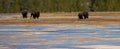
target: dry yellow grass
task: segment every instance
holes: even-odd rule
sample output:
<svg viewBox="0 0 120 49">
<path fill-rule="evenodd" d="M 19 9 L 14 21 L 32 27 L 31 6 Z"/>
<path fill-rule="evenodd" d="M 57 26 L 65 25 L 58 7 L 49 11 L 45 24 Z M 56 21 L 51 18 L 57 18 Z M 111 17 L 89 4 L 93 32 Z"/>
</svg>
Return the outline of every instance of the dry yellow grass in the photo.
<svg viewBox="0 0 120 49">
<path fill-rule="evenodd" d="M 72 13 L 41 13 L 41 17 L 38 19 L 24 19 L 16 17 L 17 18 L 3 19 L 5 20 L 0 19 L 1 20 L 0 23 L 2 25 L 40 25 L 49 24 L 47 25 L 52 24 L 60 24 L 75 25 L 79 25 L 83 24 L 92 25 L 104 25 L 102 26 L 112 25 L 113 23 L 119 25 L 120 25 L 120 19 L 119 15 L 120 17 L 120 12 L 90 12 L 90 18 L 85 20 L 79 20 L 77 17 L 77 11 L 76 13 L 74 12 Z M 117 18 L 103 18 L 105 17 L 101 18 L 97 18 L 97 16 L 108 16 L 119 17 Z"/>
</svg>

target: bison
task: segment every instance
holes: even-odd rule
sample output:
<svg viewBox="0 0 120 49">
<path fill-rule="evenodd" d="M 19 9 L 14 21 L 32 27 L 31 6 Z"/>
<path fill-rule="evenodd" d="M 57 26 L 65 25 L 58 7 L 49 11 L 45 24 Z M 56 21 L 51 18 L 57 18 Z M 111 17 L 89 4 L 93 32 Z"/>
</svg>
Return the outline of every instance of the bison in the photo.
<svg viewBox="0 0 120 49">
<path fill-rule="evenodd" d="M 78 16 L 79 19 L 83 19 L 83 14 L 81 13 L 79 13 Z"/>
<path fill-rule="evenodd" d="M 28 9 L 24 9 L 23 8 L 22 13 L 23 18 L 27 18 L 28 11 L 26 10 Z"/>
<path fill-rule="evenodd" d="M 89 13 L 86 11 L 83 12 L 84 19 L 88 19 L 89 17 Z"/>
<path fill-rule="evenodd" d="M 31 12 L 31 17 L 35 19 L 38 19 L 40 16 L 40 12 L 37 10 L 35 10 Z"/>
<path fill-rule="evenodd" d="M 86 11 L 82 12 L 81 11 L 78 15 L 78 18 L 81 19 L 88 19 L 89 17 L 89 13 Z"/>
</svg>

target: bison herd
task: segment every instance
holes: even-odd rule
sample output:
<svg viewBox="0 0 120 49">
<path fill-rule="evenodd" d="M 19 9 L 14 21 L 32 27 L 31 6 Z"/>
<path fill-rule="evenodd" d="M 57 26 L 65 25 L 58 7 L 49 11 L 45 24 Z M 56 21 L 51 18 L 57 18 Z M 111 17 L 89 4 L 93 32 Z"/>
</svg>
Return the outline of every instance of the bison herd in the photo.
<svg viewBox="0 0 120 49">
<path fill-rule="evenodd" d="M 34 19 L 38 19 L 40 16 L 40 12 L 36 9 L 31 12 L 31 16 L 30 17 Z M 27 18 L 28 16 L 27 17 L 28 13 L 28 10 L 24 9 L 23 11 L 22 9 L 22 16 L 23 18 Z"/>
<path fill-rule="evenodd" d="M 88 19 L 89 17 L 89 13 L 86 11 L 78 13 L 78 19 Z M 31 16 L 30 17 L 34 19 L 38 19 L 40 16 L 40 12 L 36 9 L 31 12 Z M 22 9 L 22 14 L 23 18 L 27 18 L 28 11 L 25 9 L 23 11 Z"/>
</svg>

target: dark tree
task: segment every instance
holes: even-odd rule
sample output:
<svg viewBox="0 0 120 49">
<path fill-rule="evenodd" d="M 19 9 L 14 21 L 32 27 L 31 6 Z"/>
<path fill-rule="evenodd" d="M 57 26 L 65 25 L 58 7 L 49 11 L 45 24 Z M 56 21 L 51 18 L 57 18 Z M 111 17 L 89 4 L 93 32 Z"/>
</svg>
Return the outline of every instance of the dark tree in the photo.
<svg viewBox="0 0 120 49">
<path fill-rule="evenodd" d="M 90 7 L 90 11 L 94 12 L 94 7 L 93 7 L 95 3 L 96 0 L 90 0 L 90 4 L 91 2 Z"/>
</svg>

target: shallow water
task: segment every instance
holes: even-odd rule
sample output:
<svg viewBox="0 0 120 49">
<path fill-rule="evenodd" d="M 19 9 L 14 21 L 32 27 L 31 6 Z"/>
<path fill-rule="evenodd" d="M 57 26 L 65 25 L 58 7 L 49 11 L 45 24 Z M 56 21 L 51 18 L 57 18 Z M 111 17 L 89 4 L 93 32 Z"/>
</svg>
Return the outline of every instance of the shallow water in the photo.
<svg viewBox="0 0 120 49">
<path fill-rule="evenodd" d="M 72 26 L 68 25 L 50 25 L 34 26 L 30 26 L 18 25 L 20 26 L 16 25 L 0 25 L 0 49 L 92 49 L 90 48 L 81 47 L 81 46 L 98 45 L 108 45 L 109 48 L 109 44 L 111 46 L 115 46 L 120 47 L 120 26 L 110 26 L 104 27 L 98 26 L 82 25 L 75 26 L 71 25 Z"/>
</svg>

